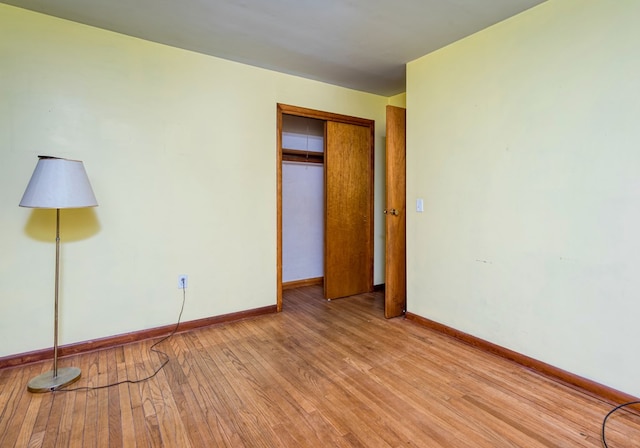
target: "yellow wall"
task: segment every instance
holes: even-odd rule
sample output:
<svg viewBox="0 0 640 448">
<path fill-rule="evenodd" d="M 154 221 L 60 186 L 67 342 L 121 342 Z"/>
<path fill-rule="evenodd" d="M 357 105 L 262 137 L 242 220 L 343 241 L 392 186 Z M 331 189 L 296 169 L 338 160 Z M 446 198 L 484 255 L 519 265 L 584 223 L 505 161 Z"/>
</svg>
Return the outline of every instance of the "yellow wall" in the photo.
<svg viewBox="0 0 640 448">
<path fill-rule="evenodd" d="M 408 204 L 424 197 L 425 212 L 408 214 L 408 310 L 617 389 L 640 397 L 637 324 L 640 313 L 640 127 L 637 122 L 640 115 L 640 1 L 554 0 L 408 64 L 407 93 L 408 123 Z"/>
<path fill-rule="evenodd" d="M 402 93 L 396 95 L 389 98 L 388 104 L 393 106 L 406 108 L 406 93 Z"/>
<path fill-rule="evenodd" d="M 376 120 L 376 216 L 381 216 L 385 98 L 273 72 L 140 40 L 0 4 L 0 220 L 2 231 L 0 235 L 0 356 L 45 348 L 52 345 L 54 238 L 54 212 L 18 208 L 18 204 L 40 153 L 83 160 L 100 205 L 96 209 L 62 211 L 62 248 L 60 344 L 67 344 L 174 323 L 182 297 L 176 286 L 178 274 L 190 275 L 184 321 L 276 304 L 276 102 L 285 103 Z M 383 218 L 377 218 L 375 283 L 383 283 Z"/>
</svg>

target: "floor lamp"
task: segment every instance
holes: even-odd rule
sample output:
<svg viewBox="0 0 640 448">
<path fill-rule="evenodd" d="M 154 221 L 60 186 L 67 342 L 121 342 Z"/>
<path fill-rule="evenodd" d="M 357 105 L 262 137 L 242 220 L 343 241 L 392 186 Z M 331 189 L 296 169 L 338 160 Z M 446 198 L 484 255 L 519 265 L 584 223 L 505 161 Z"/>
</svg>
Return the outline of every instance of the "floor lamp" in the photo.
<svg viewBox="0 0 640 448">
<path fill-rule="evenodd" d="M 27 389 L 31 392 L 47 392 L 67 385 L 76 381 L 80 378 L 81 372 L 79 368 L 73 367 L 58 368 L 58 300 L 59 278 L 60 238 L 60 209 L 93 207 L 98 205 L 82 162 L 74 160 L 45 156 L 39 156 L 38 162 L 21 201 L 19 205 L 23 207 L 50 209 L 56 209 L 56 247 L 54 293 L 54 325 L 53 370 L 42 374 L 32 379 L 28 384 Z"/>
</svg>

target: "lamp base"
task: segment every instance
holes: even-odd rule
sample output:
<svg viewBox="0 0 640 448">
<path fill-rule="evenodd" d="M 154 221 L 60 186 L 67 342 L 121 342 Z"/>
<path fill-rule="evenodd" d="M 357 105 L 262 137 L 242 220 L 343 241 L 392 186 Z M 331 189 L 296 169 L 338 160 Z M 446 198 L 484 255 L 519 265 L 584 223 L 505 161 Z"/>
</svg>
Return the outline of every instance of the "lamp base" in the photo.
<svg viewBox="0 0 640 448">
<path fill-rule="evenodd" d="M 35 377 L 28 383 L 27 388 L 29 392 L 36 393 L 40 393 L 49 392 L 72 383 L 80 379 L 81 373 L 81 369 L 74 367 L 65 367 L 63 368 L 59 368 L 57 372 L 57 376 L 53 377 L 53 371 L 49 371 Z"/>
</svg>

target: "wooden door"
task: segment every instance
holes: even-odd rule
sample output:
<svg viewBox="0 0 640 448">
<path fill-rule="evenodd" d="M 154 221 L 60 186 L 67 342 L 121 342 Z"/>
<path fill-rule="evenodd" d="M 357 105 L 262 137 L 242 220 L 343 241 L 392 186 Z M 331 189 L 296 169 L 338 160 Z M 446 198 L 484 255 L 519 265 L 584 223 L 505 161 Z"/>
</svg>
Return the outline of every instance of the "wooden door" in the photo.
<svg viewBox="0 0 640 448">
<path fill-rule="evenodd" d="M 406 309 L 406 158 L 406 139 L 405 135 L 406 117 L 406 109 L 392 106 L 387 106 L 386 126 L 386 203 L 385 207 L 386 251 L 385 276 L 385 317 L 390 318 L 402 315 Z"/>
<path fill-rule="evenodd" d="M 333 299 L 371 291 L 373 287 L 373 177 L 372 127 L 338 122 L 328 121 L 326 127 L 325 180 L 326 197 L 325 220 L 325 298 Z"/>
</svg>

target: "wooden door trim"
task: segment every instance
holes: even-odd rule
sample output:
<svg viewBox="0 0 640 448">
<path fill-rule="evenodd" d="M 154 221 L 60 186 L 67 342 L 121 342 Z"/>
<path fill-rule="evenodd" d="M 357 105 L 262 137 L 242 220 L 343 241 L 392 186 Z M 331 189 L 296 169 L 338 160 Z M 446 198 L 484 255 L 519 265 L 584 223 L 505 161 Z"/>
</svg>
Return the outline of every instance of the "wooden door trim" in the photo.
<svg viewBox="0 0 640 448">
<path fill-rule="evenodd" d="M 277 246 L 276 285 L 277 300 L 276 307 L 277 312 L 282 312 L 282 224 L 282 113 L 279 104 L 277 107 L 277 127 L 276 132 L 277 136 L 276 155 L 277 201 Z"/>
<path fill-rule="evenodd" d="M 373 120 L 346 115 L 320 111 L 312 109 L 278 103 L 277 106 L 279 118 L 283 114 L 293 115 L 298 116 L 323 120 L 359 125 L 374 128 L 375 121 Z M 281 131 L 281 123 L 279 129 Z"/>
<path fill-rule="evenodd" d="M 374 177 L 375 169 L 374 165 L 375 157 L 375 120 L 322 111 L 279 103 L 277 103 L 277 145 L 276 149 L 277 207 L 277 248 L 276 252 L 277 260 L 276 264 L 277 272 L 276 276 L 277 286 L 277 300 L 276 307 L 278 312 L 282 311 L 282 186 L 282 115 L 286 114 L 329 121 L 352 124 L 368 127 L 370 131 L 370 139 L 371 143 L 370 154 L 371 159 L 370 194 L 370 226 L 369 231 L 372 237 L 370 243 L 371 263 L 370 261 L 371 279 L 370 290 L 373 290 L 374 256 L 374 193 L 375 181 Z"/>
</svg>

